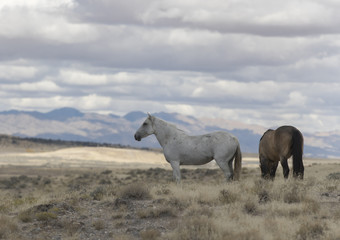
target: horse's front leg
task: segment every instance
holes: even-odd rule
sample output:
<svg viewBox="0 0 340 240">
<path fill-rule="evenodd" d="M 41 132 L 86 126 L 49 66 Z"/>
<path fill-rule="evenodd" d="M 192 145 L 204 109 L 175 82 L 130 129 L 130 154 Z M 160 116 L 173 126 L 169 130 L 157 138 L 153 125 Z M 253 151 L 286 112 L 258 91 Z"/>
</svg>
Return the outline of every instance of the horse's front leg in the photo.
<svg viewBox="0 0 340 240">
<path fill-rule="evenodd" d="M 275 162 L 271 162 L 270 165 L 270 179 L 274 180 L 276 172 L 278 165 L 278 161 L 273 161 Z"/>
<path fill-rule="evenodd" d="M 180 183 L 181 180 L 180 165 L 179 161 L 170 161 L 171 166 L 173 170 L 173 176 L 176 182 L 179 183 Z"/>
</svg>

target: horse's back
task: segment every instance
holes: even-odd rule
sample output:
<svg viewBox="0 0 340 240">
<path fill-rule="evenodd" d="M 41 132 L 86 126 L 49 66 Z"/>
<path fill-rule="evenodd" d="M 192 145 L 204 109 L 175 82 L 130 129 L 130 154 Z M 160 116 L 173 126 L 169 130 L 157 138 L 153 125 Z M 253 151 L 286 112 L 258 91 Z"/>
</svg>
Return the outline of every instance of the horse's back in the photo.
<svg viewBox="0 0 340 240">
<path fill-rule="evenodd" d="M 275 131 L 275 137 L 278 138 L 288 138 L 288 139 L 292 137 L 295 132 L 301 132 L 298 129 L 292 126 L 282 126 L 278 128 Z"/>
<path fill-rule="evenodd" d="M 181 164 L 186 165 L 199 165 L 207 163 L 213 159 L 218 156 L 221 157 L 223 156 L 234 155 L 236 150 L 238 146 L 238 142 L 237 138 L 227 132 L 220 131 L 207 134 L 193 136 L 183 135 L 177 138 L 176 141 L 170 142 L 166 145 L 164 149 L 164 153 L 167 159 L 179 159 Z"/>
<path fill-rule="evenodd" d="M 190 142 L 195 146 L 199 145 L 203 145 L 210 148 L 213 150 L 217 147 L 223 147 L 223 148 L 227 146 L 237 146 L 238 142 L 237 138 L 228 132 L 218 131 L 219 132 L 214 132 L 202 135 L 190 136 L 189 137 L 189 142 Z"/>
<path fill-rule="evenodd" d="M 215 145 L 223 145 L 227 146 L 236 147 L 239 143 L 238 144 L 238 139 L 232 134 L 228 132 L 220 131 L 219 131 L 208 134 L 202 136 L 212 136 L 212 143 Z"/>
</svg>

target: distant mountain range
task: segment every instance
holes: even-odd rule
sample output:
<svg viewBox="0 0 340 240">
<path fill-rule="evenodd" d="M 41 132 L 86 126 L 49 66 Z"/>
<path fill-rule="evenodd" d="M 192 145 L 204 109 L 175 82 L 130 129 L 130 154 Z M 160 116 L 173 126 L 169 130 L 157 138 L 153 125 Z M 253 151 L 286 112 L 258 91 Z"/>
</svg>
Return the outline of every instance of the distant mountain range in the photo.
<svg viewBox="0 0 340 240">
<path fill-rule="evenodd" d="M 33 137 L 47 139 L 51 139 L 73 141 L 81 141 L 124 145 L 134 147 L 161 148 L 154 136 L 143 139 L 141 142 L 136 142 L 133 137 L 135 132 L 142 123 L 146 117 L 146 113 L 138 111 L 130 112 L 124 116 L 111 115 L 106 115 L 94 113 L 85 113 L 73 108 L 61 108 L 45 113 L 34 111 L 21 111 L 13 110 L 0 112 L 0 134 L 4 134 L 22 137 Z M 257 153 L 260 138 L 267 128 L 257 125 L 251 125 L 225 119 L 205 118 L 197 118 L 176 113 L 170 113 L 161 112 L 152 114 L 157 117 L 177 125 L 177 127 L 192 135 L 202 134 L 213 131 L 224 130 L 233 134 L 239 139 L 242 151 L 249 153 Z M 340 131 L 335 132 L 315 133 L 304 133 L 305 143 L 305 156 L 322 158 L 329 157 L 340 157 Z"/>
</svg>

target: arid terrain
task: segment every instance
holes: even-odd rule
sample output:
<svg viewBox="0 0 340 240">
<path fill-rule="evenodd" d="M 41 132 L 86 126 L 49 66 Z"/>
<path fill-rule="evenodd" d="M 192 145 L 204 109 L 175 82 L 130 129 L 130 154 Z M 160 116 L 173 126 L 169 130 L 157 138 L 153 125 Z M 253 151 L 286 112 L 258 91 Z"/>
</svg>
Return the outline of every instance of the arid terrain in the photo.
<svg viewBox="0 0 340 240">
<path fill-rule="evenodd" d="M 0 155 L 0 239 L 163 239 L 238 239 L 242 240 L 283 239 L 322 239 L 333 240 L 340 239 L 340 160 L 305 159 L 305 178 L 302 182 L 293 179 L 283 180 L 280 166 L 276 178 L 273 182 L 261 180 L 256 156 L 244 155 L 242 176 L 239 182 L 226 183 L 221 170 L 213 163 L 204 166 L 182 168 L 182 184 L 175 184 L 172 180 L 172 173 L 161 152 L 146 150 L 99 147 L 53 147 L 49 148 L 35 145 L 23 145 L 17 148 L 3 145 Z"/>
</svg>

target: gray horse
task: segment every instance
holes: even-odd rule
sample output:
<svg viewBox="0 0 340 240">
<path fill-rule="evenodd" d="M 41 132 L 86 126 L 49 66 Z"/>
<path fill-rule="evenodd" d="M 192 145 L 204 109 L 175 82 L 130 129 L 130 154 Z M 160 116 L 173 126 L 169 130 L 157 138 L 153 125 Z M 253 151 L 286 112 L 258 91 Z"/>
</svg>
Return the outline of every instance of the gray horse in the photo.
<svg viewBox="0 0 340 240">
<path fill-rule="evenodd" d="M 177 128 L 176 126 L 149 114 L 148 117 L 137 131 L 134 136 L 137 141 L 141 141 L 141 139 L 153 134 L 154 134 L 162 147 L 166 161 L 170 163 L 173 170 L 173 175 L 176 181 L 180 182 L 181 178 L 180 169 L 180 165 L 202 165 L 208 163 L 214 159 L 223 172 L 227 180 L 229 181 L 233 179 L 238 180 L 240 176 L 242 158 L 238 139 L 230 133 L 221 131 L 197 136 L 189 136 L 183 131 Z M 233 172 L 232 163 L 235 157 L 234 168 Z"/>
</svg>

